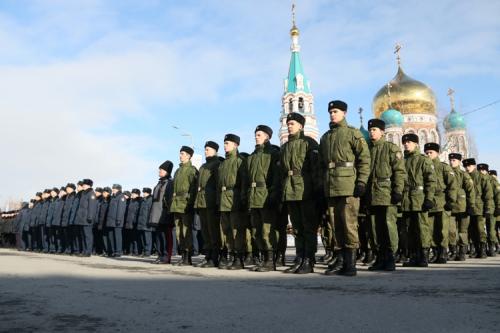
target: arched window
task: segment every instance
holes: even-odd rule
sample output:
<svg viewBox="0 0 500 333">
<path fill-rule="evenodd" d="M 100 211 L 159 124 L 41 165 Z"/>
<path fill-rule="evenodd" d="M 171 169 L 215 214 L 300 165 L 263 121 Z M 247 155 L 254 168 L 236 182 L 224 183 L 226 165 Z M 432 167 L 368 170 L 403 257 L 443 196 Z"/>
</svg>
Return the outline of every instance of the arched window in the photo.
<svg viewBox="0 0 500 333">
<path fill-rule="evenodd" d="M 298 105 L 299 111 L 299 112 L 303 113 L 304 111 L 304 101 L 303 97 L 299 97 Z"/>
<path fill-rule="evenodd" d="M 289 113 L 293 112 L 293 102 L 291 97 L 288 104 L 289 104 Z"/>
</svg>

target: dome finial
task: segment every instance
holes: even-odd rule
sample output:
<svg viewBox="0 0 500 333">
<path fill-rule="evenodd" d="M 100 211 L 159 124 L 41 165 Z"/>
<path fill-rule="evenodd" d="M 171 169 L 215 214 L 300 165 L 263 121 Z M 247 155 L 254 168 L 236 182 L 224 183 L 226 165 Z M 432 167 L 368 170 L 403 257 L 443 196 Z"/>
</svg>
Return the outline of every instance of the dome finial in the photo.
<svg viewBox="0 0 500 333">
<path fill-rule="evenodd" d="M 455 104 L 454 95 L 455 91 L 451 88 L 449 88 L 448 91 L 447 95 L 448 95 L 450 99 L 451 108 L 452 112 L 455 108 Z"/>
<path fill-rule="evenodd" d="M 292 5 L 292 27 L 290 30 L 290 35 L 292 39 L 292 43 L 291 48 L 292 52 L 300 52 L 300 47 L 298 39 L 300 34 L 299 30 L 296 25 L 295 8 L 295 2 L 293 2 Z"/>
<path fill-rule="evenodd" d="M 398 62 L 398 66 L 399 68 L 401 64 L 400 51 L 402 47 L 402 46 L 399 42 L 397 43 L 396 43 L 395 47 L 394 54 L 396 54 L 397 64 Z"/>
<path fill-rule="evenodd" d="M 360 118 L 361 127 L 363 127 L 363 117 L 362 112 L 363 114 L 363 108 L 361 107 L 359 107 L 358 111 Z"/>
</svg>

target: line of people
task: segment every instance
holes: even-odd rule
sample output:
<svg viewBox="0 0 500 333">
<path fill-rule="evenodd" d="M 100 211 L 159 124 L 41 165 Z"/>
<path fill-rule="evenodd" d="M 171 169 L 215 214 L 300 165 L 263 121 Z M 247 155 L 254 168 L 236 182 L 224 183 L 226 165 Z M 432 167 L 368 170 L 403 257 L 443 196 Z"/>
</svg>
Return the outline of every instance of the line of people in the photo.
<svg viewBox="0 0 500 333">
<path fill-rule="evenodd" d="M 122 193 L 121 185 L 93 190 L 91 179 L 38 193 L 30 206 L 23 207 L 18 218 L 23 228 L 23 239 L 29 248 L 50 252 L 90 256 L 93 251 L 116 257 L 122 255 L 124 247 L 133 254 L 150 255 L 154 244 L 158 265 L 171 263 L 174 230 L 180 259 L 176 265 L 192 265 L 193 245 L 192 232 L 195 214 L 200 217 L 204 259 L 198 266 L 226 269 L 242 269 L 246 267 L 259 272 L 275 270 L 277 265 L 284 265 L 286 245 L 286 230 L 289 219 L 292 225 L 296 252 L 294 262 L 284 272 L 301 274 L 312 273 L 316 264 L 317 232 L 321 228 L 327 254 L 323 259 L 327 264 L 326 275 L 355 276 L 360 245 L 368 257 L 373 252 L 375 259 L 366 259 L 370 270 L 394 271 L 398 261 L 405 266 L 427 267 L 429 262 L 446 263 L 450 252 L 455 260 L 465 260 L 466 251 L 479 258 L 495 254 L 498 249 L 498 217 L 500 213 L 500 186 L 493 170 L 488 175 L 488 167 L 454 153 L 449 155 L 450 165 L 439 160 L 440 146 L 436 143 L 427 143 L 424 147 L 425 155 L 421 155 L 418 135 L 407 133 L 402 138 L 404 152 L 384 138 L 385 123 L 378 118 L 368 121 L 370 140 L 366 140 L 358 129 L 346 124 L 347 103 L 337 100 L 329 103 L 330 129 L 322 136 L 319 144 L 304 134 L 305 117 L 298 113 L 290 113 L 287 117 L 288 141 L 280 147 L 270 144 L 273 132 L 269 126 L 260 125 L 255 128 L 255 150 L 250 154 L 239 152 L 240 137 L 234 134 L 224 136 L 224 157 L 217 156 L 219 145 L 213 141 L 207 141 L 204 147 L 206 162 L 197 170 L 190 161 L 194 153 L 192 147 L 182 146 L 179 153 L 180 164 L 172 177 L 173 163 L 168 160 L 159 166 L 159 180 L 154 189 L 132 190 L 130 194 Z"/>
</svg>

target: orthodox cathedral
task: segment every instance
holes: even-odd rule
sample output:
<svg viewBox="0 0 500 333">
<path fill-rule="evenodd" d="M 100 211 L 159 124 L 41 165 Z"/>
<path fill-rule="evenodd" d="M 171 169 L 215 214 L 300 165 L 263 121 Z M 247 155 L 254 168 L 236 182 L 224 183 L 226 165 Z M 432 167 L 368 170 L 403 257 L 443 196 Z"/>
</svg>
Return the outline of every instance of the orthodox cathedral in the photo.
<svg viewBox="0 0 500 333">
<path fill-rule="evenodd" d="M 402 147 L 401 140 L 402 136 L 407 133 L 413 133 L 419 136 L 421 149 L 428 142 L 440 143 L 442 148 L 441 159 L 446 161 L 448 153 L 453 152 L 462 154 L 463 158 L 468 158 L 473 154 L 466 129 L 466 124 L 463 116 L 455 110 L 454 101 L 454 91 L 449 89 L 448 94 L 451 104 L 450 111 L 441 123 L 438 118 L 436 96 L 432 89 L 425 84 L 408 76 L 402 69 L 400 58 L 401 45 L 397 44 L 395 50 L 398 68 L 395 77 L 382 87 L 373 97 L 372 110 L 375 117 L 383 120 L 386 124 L 386 139 Z M 316 116 L 314 110 L 314 98 L 311 92 L 310 83 L 304 72 L 300 57 L 299 30 L 296 25 L 294 7 L 292 7 L 293 24 L 290 31 L 291 41 L 291 57 L 288 75 L 284 82 L 284 92 L 282 98 L 282 104 L 279 135 L 281 145 L 287 141 L 287 133 L 286 118 L 288 113 L 297 112 L 303 115 L 306 120 L 304 131 L 307 135 L 319 141 L 319 133 Z M 368 140 L 368 131 L 364 128 L 362 118 L 360 129 Z M 440 129 L 444 129 L 444 135 Z"/>
</svg>

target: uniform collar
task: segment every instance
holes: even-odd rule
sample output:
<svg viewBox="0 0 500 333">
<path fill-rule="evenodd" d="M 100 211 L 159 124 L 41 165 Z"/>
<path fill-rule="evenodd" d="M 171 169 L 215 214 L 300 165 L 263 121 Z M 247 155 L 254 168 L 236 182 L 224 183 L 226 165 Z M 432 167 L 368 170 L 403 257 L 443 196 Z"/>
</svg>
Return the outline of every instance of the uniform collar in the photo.
<svg viewBox="0 0 500 333">
<path fill-rule="evenodd" d="M 288 141 L 293 141 L 300 138 L 304 137 L 304 133 L 302 129 L 301 131 L 300 131 L 296 134 L 295 135 L 289 134 L 288 137 Z"/>
<path fill-rule="evenodd" d="M 347 127 L 348 125 L 346 119 L 344 118 L 341 122 L 337 123 L 330 122 L 329 125 L 330 129 L 333 129 L 339 127 Z"/>
<path fill-rule="evenodd" d="M 377 141 L 371 141 L 372 145 L 375 146 L 383 145 L 384 141 L 385 143 L 385 139 L 386 138 L 382 137 Z"/>
<path fill-rule="evenodd" d="M 268 141 L 264 143 L 265 144 L 257 145 L 255 147 L 255 151 L 262 151 L 268 147 L 270 146 L 270 142 Z"/>
<path fill-rule="evenodd" d="M 226 155 L 225 153 L 226 159 L 234 158 L 237 157 L 238 153 L 238 149 L 235 149 L 231 151 L 226 153 Z"/>
<path fill-rule="evenodd" d="M 192 165 L 191 160 L 188 160 L 188 161 L 184 163 L 180 163 L 179 166 L 180 167 L 188 167 Z"/>
<path fill-rule="evenodd" d="M 408 151 L 404 151 L 404 154 L 405 158 L 413 156 L 419 153 L 418 151 L 418 147 L 416 148 L 415 149 L 415 150 L 410 152 Z"/>
</svg>

